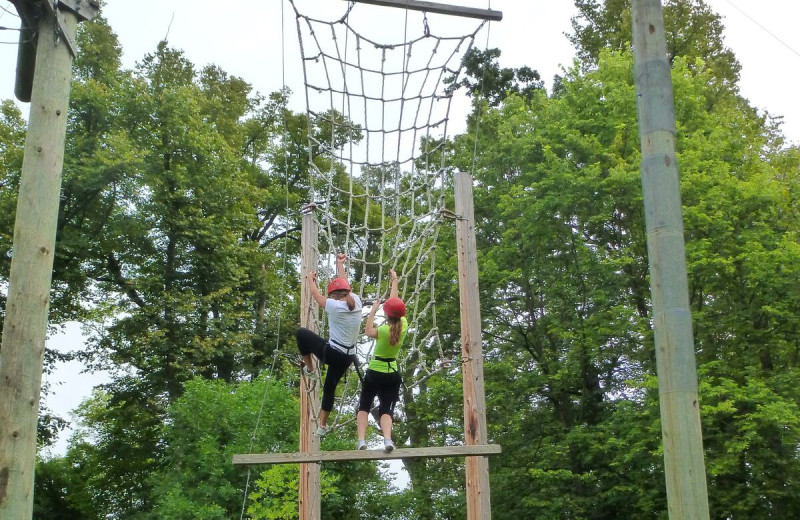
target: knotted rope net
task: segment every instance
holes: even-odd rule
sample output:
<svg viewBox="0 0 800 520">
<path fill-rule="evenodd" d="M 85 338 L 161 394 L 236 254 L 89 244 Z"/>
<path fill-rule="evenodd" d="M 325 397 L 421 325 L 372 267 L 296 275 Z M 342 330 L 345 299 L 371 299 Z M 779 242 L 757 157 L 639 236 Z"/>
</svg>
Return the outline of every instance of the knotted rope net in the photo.
<svg viewBox="0 0 800 520">
<path fill-rule="evenodd" d="M 446 190 L 451 186 L 446 145 L 454 90 L 447 87 L 457 82 L 463 56 L 474 45 L 476 36 L 486 22 L 451 18 L 403 9 L 382 8 L 350 2 L 341 4 L 340 15 L 322 20 L 318 1 L 290 0 L 295 13 L 303 67 L 308 131 L 308 161 L 311 171 L 310 200 L 320 231 L 318 246 L 321 279 L 335 277 L 334 258 L 339 251 L 348 255 L 354 290 L 365 302 L 378 301 L 388 293 L 388 269 L 394 269 L 400 277 L 400 295 L 406 302 L 410 327 L 399 361 L 407 390 L 448 365 L 437 326 L 435 277 L 437 240 L 442 220 L 452 214 L 445 209 Z M 339 408 L 355 404 L 358 379 L 350 376 L 342 385 Z M 358 347 L 363 360 L 370 356 L 374 343 L 368 341 Z M 332 427 L 353 415 L 338 413 Z M 324 330 L 325 323 L 320 319 L 319 330 Z"/>
</svg>

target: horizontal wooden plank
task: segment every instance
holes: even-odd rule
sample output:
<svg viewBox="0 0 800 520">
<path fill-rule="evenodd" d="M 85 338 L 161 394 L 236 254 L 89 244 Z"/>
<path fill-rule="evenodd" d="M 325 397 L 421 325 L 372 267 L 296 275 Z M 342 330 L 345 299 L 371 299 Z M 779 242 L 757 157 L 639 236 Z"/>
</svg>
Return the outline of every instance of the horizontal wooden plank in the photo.
<svg viewBox="0 0 800 520">
<path fill-rule="evenodd" d="M 494 21 L 501 21 L 503 17 L 502 11 L 465 7 L 420 0 L 351 0 L 360 3 L 382 6 L 408 9 L 432 13 L 482 19 Z"/>
<path fill-rule="evenodd" d="M 484 445 L 412 448 L 399 448 L 390 453 L 385 453 L 382 449 L 376 450 L 330 451 L 262 454 L 237 454 L 233 456 L 233 465 L 272 464 L 303 463 L 316 463 L 338 461 L 402 459 L 419 458 L 480 456 L 495 455 L 501 453 L 501 445 Z"/>
</svg>

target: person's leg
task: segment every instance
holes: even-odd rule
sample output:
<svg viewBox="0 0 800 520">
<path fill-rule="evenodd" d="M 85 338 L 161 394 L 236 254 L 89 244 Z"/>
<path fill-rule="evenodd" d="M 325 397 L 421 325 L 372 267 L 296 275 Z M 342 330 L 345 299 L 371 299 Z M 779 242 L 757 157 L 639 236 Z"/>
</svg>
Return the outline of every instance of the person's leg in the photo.
<svg viewBox="0 0 800 520">
<path fill-rule="evenodd" d="M 357 414 L 357 449 L 366 449 L 366 444 L 365 439 L 368 421 L 367 416 L 367 411 L 359 410 Z"/>
<path fill-rule="evenodd" d="M 357 449 L 366 449 L 365 437 L 368 424 L 368 413 L 374 401 L 378 388 L 375 382 L 375 374 L 372 370 L 367 370 L 364 377 L 357 413 L 357 438 L 358 440 Z"/>
<path fill-rule="evenodd" d="M 384 448 L 386 452 L 391 452 L 394 448 L 394 444 L 391 437 L 393 421 L 393 411 L 396 403 L 399 398 L 399 388 L 401 383 L 401 379 L 398 373 L 394 372 L 389 374 L 381 374 L 381 385 L 378 394 L 380 406 L 379 409 L 381 430 L 384 438 Z"/>
<path fill-rule="evenodd" d="M 387 454 L 393 451 L 395 447 L 394 443 L 391 437 L 392 429 L 392 414 L 382 414 L 381 417 L 381 427 L 384 437 L 384 450 Z"/>
<path fill-rule="evenodd" d="M 326 340 L 317 334 L 305 328 L 300 327 L 296 332 L 297 343 L 302 359 L 303 363 L 306 368 L 307 372 L 311 372 L 310 368 L 313 367 L 311 355 L 315 355 L 319 360 L 323 359 Z"/>
<path fill-rule="evenodd" d="M 388 414 L 382 414 L 380 418 L 381 420 L 381 429 L 385 440 L 391 440 L 392 427 L 393 423 L 392 415 Z"/>
<path fill-rule="evenodd" d="M 332 348 L 329 348 L 325 355 L 328 368 L 323 386 L 323 390 L 321 402 L 321 408 L 319 416 L 319 423 L 320 427 L 327 429 L 328 418 L 334 404 L 336 387 L 351 362 L 350 357 Z"/>
</svg>

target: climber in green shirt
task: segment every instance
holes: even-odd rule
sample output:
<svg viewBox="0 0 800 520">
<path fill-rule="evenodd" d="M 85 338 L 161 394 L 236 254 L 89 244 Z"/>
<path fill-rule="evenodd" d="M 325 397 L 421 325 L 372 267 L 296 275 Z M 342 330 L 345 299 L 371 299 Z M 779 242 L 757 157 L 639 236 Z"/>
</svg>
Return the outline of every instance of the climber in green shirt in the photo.
<svg viewBox="0 0 800 520">
<path fill-rule="evenodd" d="M 390 297 L 384 302 L 383 307 L 386 323 L 375 328 L 374 319 L 380 305 L 378 301 L 373 304 L 366 321 L 365 334 L 369 337 L 377 340 L 373 357 L 370 361 L 364 377 L 357 416 L 357 428 L 358 438 L 357 449 L 362 450 L 367 448 L 365 439 L 368 420 L 368 413 L 377 395 L 379 402 L 378 412 L 380 427 L 384 437 L 384 451 L 390 452 L 395 448 L 391 435 L 394 408 L 399 398 L 399 391 L 402 380 L 398 370 L 396 357 L 403 344 L 408 328 L 405 303 L 398 296 L 398 277 L 394 270 L 389 270 L 389 277 L 391 284 Z"/>
</svg>

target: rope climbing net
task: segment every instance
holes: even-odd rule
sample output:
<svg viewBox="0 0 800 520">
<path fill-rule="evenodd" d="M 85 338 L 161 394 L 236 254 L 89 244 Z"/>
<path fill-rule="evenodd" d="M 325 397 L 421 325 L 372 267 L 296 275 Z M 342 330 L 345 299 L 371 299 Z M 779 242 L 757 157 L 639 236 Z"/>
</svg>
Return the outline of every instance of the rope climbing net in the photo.
<svg viewBox="0 0 800 520">
<path fill-rule="evenodd" d="M 450 187 L 446 143 L 453 93 L 447 86 L 457 81 L 463 57 L 474 44 L 477 34 L 486 22 L 472 20 L 446 23 L 438 34 L 435 28 L 443 18 L 405 9 L 392 11 L 349 2 L 342 15 L 325 21 L 302 13 L 312 11 L 310 0 L 289 0 L 295 12 L 303 67 L 309 141 L 308 145 L 311 174 L 311 206 L 321 232 L 318 247 L 322 280 L 334 276 L 333 260 L 337 252 L 346 252 L 354 275 L 354 290 L 367 302 L 380 299 L 388 289 L 387 272 L 392 268 L 401 276 L 400 292 L 408 307 L 410 328 L 400 360 L 407 390 L 449 364 L 437 328 L 435 279 L 436 249 L 441 221 L 450 214 L 445 208 L 446 188 Z M 354 403 L 358 380 L 350 377 L 343 386 L 340 408 Z M 360 354 L 368 358 L 374 345 L 370 342 L 359 347 Z M 338 413 L 336 422 L 351 415 Z M 319 1 L 313 11 L 319 14 Z"/>
</svg>

